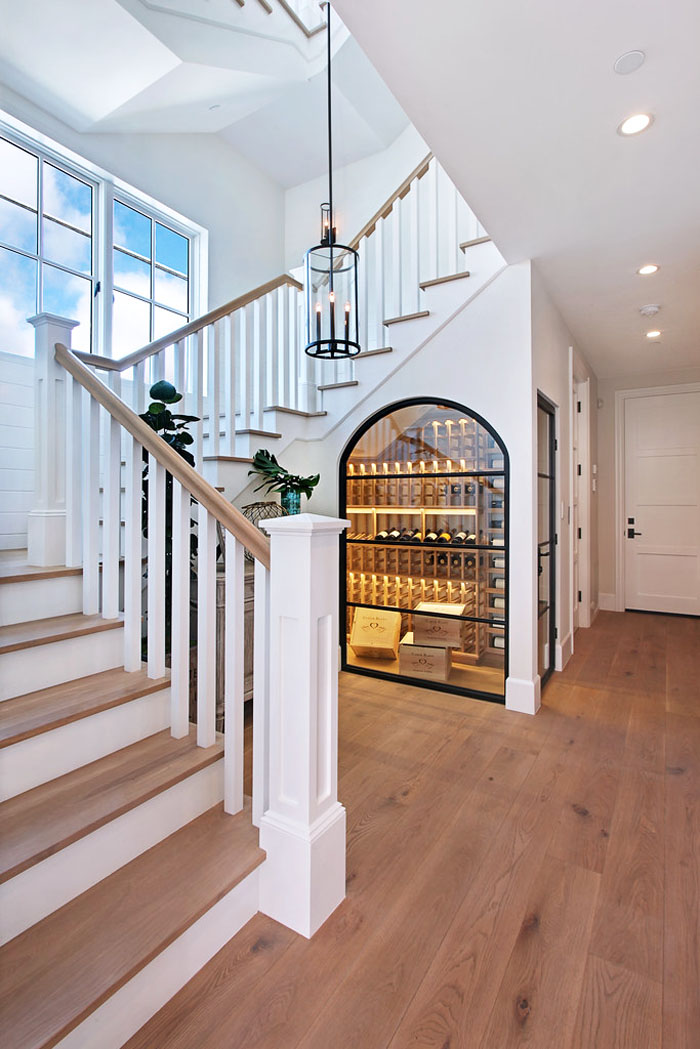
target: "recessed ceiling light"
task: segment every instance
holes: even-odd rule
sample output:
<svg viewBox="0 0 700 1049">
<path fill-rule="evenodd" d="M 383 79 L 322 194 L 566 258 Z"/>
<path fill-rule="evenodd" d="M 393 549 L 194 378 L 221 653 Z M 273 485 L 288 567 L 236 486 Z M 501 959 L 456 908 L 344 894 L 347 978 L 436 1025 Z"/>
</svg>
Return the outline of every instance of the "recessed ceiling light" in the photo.
<svg viewBox="0 0 700 1049">
<path fill-rule="evenodd" d="M 625 119 L 619 126 L 617 130 L 620 135 L 627 136 L 634 135 L 643 131 L 649 127 L 653 121 L 653 115 L 641 113 L 635 114 Z"/>
<path fill-rule="evenodd" d="M 636 271 L 638 275 L 650 275 L 655 273 L 659 270 L 659 266 L 657 264 L 653 264 L 645 264 Z"/>
<path fill-rule="evenodd" d="M 661 331 L 657 330 L 651 330 L 646 333 L 646 337 L 649 339 L 653 339 L 657 338 L 661 335 Z"/>
<path fill-rule="evenodd" d="M 614 64 L 614 68 L 615 72 L 621 75 L 627 75 L 639 69 L 645 60 L 645 52 L 638 50 L 631 50 L 618 57 Z"/>
</svg>

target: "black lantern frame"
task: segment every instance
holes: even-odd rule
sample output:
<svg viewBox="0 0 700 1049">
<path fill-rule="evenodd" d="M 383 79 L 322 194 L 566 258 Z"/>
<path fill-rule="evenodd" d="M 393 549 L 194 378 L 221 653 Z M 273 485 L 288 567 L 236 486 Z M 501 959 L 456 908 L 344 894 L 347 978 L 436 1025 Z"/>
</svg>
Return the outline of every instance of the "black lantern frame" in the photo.
<svg viewBox="0 0 700 1049">
<path fill-rule="evenodd" d="M 358 279 L 358 253 L 349 246 L 336 243 L 336 230 L 333 203 L 331 62 L 330 3 L 327 3 L 327 101 L 329 194 L 327 203 L 321 204 L 321 242 L 307 251 L 305 257 L 305 306 L 306 338 L 305 353 L 311 357 L 336 360 L 354 357 L 361 352 L 359 340 Z"/>
</svg>

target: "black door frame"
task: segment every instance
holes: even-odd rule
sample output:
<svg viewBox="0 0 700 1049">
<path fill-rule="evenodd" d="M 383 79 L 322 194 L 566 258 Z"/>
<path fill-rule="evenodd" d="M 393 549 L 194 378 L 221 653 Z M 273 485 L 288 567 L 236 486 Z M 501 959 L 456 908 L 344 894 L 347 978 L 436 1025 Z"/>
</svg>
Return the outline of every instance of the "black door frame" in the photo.
<svg viewBox="0 0 700 1049">
<path fill-rule="evenodd" d="M 540 543 L 538 536 L 537 543 L 538 571 L 536 583 L 536 601 L 539 639 L 539 618 L 549 611 L 548 640 L 549 664 L 541 678 L 541 685 L 545 684 L 553 673 L 555 662 L 555 644 L 557 639 L 556 620 L 556 554 L 558 547 L 558 536 L 556 530 L 557 476 L 556 465 L 557 444 L 555 431 L 556 417 L 556 405 L 538 390 L 537 399 L 537 409 L 546 413 L 549 418 L 548 447 L 548 470 L 546 474 L 538 471 L 536 477 L 549 479 L 549 541 Z M 539 591 L 540 559 L 546 556 L 550 558 L 549 587 L 548 602 L 546 608 L 539 610 Z M 550 547 L 546 552 L 541 551 L 543 546 Z M 539 466 L 539 448 L 537 448 L 537 460 Z"/>
</svg>

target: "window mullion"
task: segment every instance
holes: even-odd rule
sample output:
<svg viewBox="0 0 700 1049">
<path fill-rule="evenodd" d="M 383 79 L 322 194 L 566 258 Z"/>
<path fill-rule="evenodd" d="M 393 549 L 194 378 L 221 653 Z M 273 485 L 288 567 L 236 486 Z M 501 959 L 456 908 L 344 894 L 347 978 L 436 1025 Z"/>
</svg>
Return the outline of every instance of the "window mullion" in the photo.
<svg viewBox="0 0 700 1049">
<path fill-rule="evenodd" d="M 114 282 L 114 188 L 110 182 L 103 182 L 100 187 L 99 200 L 99 236 L 100 240 L 98 260 L 101 271 L 101 288 L 99 309 L 100 325 L 100 339 L 102 351 L 108 357 L 113 357 L 112 329 Z"/>
</svg>

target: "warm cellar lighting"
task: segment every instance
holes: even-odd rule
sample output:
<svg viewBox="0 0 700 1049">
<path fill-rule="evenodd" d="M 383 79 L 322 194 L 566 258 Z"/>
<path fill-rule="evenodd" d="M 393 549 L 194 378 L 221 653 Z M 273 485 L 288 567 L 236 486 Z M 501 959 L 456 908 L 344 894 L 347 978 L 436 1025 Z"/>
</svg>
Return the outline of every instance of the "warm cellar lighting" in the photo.
<svg viewBox="0 0 700 1049">
<path fill-rule="evenodd" d="M 658 272 L 659 266 L 655 264 L 645 264 L 637 270 L 637 274 L 642 275 L 650 275 Z"/>
<path fill-rule="evenodd" d="M 653 118 L 650 114 L 635 114 L 625 119 L 618 127 L 618 133 L 624 136 L 628 136 L 637 134 L 648 128 L 652 122 Z"/>
<path fill-rule="evenodd" d="M 661 334 L 661 330 L 651 330 L 646 333 L 646 337 L 649 339 L 653 339 L 658 338 Z"/>
</svg>

